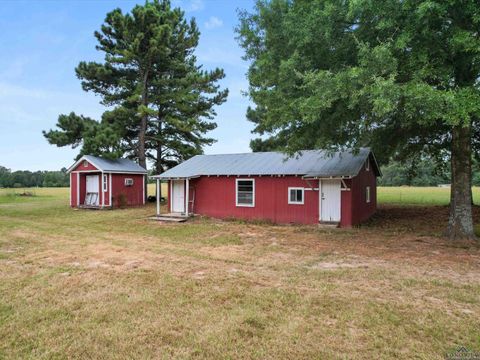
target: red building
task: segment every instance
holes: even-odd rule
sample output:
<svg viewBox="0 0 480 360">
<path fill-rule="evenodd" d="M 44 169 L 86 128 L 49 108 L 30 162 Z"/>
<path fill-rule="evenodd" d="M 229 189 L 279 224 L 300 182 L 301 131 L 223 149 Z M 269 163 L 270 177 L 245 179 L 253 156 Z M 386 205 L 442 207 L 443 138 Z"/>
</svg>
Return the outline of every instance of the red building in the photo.
<svg viewBox="0 0 480 360">
<path fill-rule="evenodd" d="M 181 216 L 196 214 L 220 218 L 233 218 L 266 220 L 278 223 L 299 223 L 304 224 L 333 223 L 343 227 L 349 227 L 366 220 L 376 211 L 376 178 L 381 174 L 373 153 L 367 148 L 363 148 L 356 152 L 342 152 L 331 154 L 318 150 L 303 151 L 295 156 L 288 158 L 282 153 L 274 152 L 216 155 L 199 155 L 155 177 L 158 185 L 160 180 L 169 180 L 169 212 Z M 157 216 L 160 209 L 157 203 Z"/>
<path fill-rule="evenodd" d="M 69 168 L 70 178 L 70 205 L 74 207 L 97 208 L 110 208 L 128 206 L 136 206 L 145 204 L 145 178 L 147 171 L 133 161 L 126 159 L 121 159 L 111 160 L 93 156 L 85 155 Z"/>
</svg>

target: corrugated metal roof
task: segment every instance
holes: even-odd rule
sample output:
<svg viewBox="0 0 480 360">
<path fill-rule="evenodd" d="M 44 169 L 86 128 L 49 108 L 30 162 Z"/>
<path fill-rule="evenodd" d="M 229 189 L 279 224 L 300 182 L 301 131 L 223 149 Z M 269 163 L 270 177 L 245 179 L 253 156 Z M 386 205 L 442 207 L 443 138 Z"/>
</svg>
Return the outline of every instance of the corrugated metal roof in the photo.
<svg viewBox="0 0 480 360">
<path fill-rule="evenodd" d="M 145 169 L 133 161 L 128 159 L 118 159 L 112 160 L 90 155 L 84 155 L 81 159 L 74 164 L 69 170 L 70 171 L 74 169 L 81 161 L 86 160 L 96 167 L 100 170 L 106 172 L 113 172 L 136 173 L 148 173 Z"/>
<path fill-rule="evenodd" d="M 311 177 L 345 177 L 357 175 L 365 161 L 371 153 L 370 148 L 362 148 L 357 152 L 342 152 L 330 153 L 320 150 L 303 150 L 292 157 L 280 152 L 262 152 L 238 154 L 204 155 L 198 155 L 155 177 L 166 179 L 170 178 L 183 178 L 207 175 L 296 175 Z"/>
</svg>

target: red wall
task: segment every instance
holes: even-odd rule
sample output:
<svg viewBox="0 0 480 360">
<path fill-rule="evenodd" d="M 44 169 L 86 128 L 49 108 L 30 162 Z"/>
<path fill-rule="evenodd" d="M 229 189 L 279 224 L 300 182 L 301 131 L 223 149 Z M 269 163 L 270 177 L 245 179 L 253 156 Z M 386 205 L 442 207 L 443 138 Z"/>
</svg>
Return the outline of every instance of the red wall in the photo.
<svg viewBox="0 0 480 360">
<path fill-rule="evenodd" d="M 189 200 L 195 199 L 194 204 L 190 206 L 190 212 L 203 215 L 220 218 L 234 218 L 267 220 L 277 223 L 288 223 L 317 224 L 319 220 L 319 203 L 318 180 L 307 181 L 295 176 L 275 177 L 266 176 L 260 177 L 252 175 L 251 179 L 255 179 L 255 207 L 237 207 L 235 201 L 236 177 L 216 176 L 209 177 L 203 176 L 199 178 L 190 180 L 190 189 Z M 363 168 L 356 178 L 343 180 L 348 188 L 341 190 L 341 227 L 349 227 L 357 224 L 369 218 L 376 211 L 376 178 L 373 170 L 367 171 Z M 313 186 L 316 190 L 304 190 L 304 204 L 288 204 L 288 187 L 300 187 L 309 188 Z M 371 186 L 371 202 L 366 204 L 366 186 Z M 170 180 L 168 195 L 171 200 L 171 182 Z"/>
<path fill-rule="evenodd" d="M 78 174 L 76 173 L 70 173 L 70 204 L 73 208 L 74 207 L 78 206 L 77 201 L 77 184 Z"/>
<path fill-rule="evenodd" d="M 310 188 L 309 184 L 300 177 L 290 176 L 282 177 L 258 176 L 250 178 L 255 179 L 255 207 L 237 207 L 235 197 L 236 177 L 203 177 L 190 180 L 190 198 L 195 197 L 193 212 L 204 215 L 221 218 L 227 218 L 232 217 L 236 218 L 268 220 L 277 223 L 299 223 L 308 224 L 317 223 L 319 218 L 318 199 L 318 190 L 304 190 L 304 204 L 288 204 L 288 187 L 299 187 Z M 314 187 L 318 189 L 318 181 L 310 181 Z"/>
<path fill-rule="evenodd" d="M 352 225 L 358 224 L 366 220 L 375 213 L 377 206 L 377 198 L 376 177 L 371 165 L 369 171 L 367 171 L 364 166 L 356 177 L 352 179 L 352 206 L 354 210 L 352 213 Z M 370 185 L 370 203 L 366 203 L 366 187 Z"/>
<path fill-rule="evenodd" d="M 82 160 L 81 163 L 75 168 L 71 171 L 93 171 L 98 170 L 95 166 L 88 162 L 88 166 L 86 167 L 84 167 L 83 162 Z"/>
<path fill-rule="evenodd" d="M 352 214 L 354 210 L 352 202 L 352 191 L 351 189 L 352 179 L 345 179 L 344 181 L 346 188 L 342 185 L 341 196 L 341 214 L 340 227 L 350 227 L 353 225 Z"/>
<path fill-rule="evenodd" d="M 120 200 L 121 194 L 125 195 L 127 203 L 126 206 L 136 206 L 144 204 L 143 175 L 139 174 L 112 174 L 112 197 L 113 207 L 118 207 L 120 204 Z M 134 182 L 133 186 L 125 186 L 125 178 L 132 178 Z"/>
<path fill-rule="evenodd" d="M 112 195 L 113 206 L 117 208 L 120 204 L 119 199 L 121 194 L 125 194 L 127 203 L 125 204 L 128 206 L 144 205 L 143 190 L 143 175 L 133 174 L 104 174 L 108 176 L 107 183 L 107 190 L 104 195 L 105 206 L 110 206 L 110 175 L 112 178 L 111 182 L 113 190 Z M 71 206 L 74 207 L 84 204 L 86 193 L 86 176 L 93 175 L 99 175 L 99 188 L 100 192 L 99 205 L 102 206 L 103 178 L 100 172 L 89 171 L 84 173 L 70 173 L 71 199 Z M 134 186 L 125 186 L 125 178 L 134 178 Z M 77 204 L 77 175 L 79 178 L 79 204 Z"/>
</svg>

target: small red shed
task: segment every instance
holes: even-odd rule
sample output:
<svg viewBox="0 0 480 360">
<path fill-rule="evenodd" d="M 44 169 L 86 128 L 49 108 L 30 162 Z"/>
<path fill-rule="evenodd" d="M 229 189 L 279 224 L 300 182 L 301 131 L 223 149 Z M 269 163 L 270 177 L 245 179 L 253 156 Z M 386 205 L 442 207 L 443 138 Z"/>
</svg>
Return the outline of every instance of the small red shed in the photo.
<svg viewBox="0 0 480 360">
<path fill-rule="evenodd" d="M 97 208 L 110 208 L 124 206 L 136 206 L 145 204 L 145 178 L 147 171 L 133 161 L 126 159 L 119 159 L 111 160 L 99 157 L 88 155 L 84 155 L 67 170 L 70 174 L 70 205 L 74 207 Z"/>
<path fill-rule="evenodd" d="M 222 218 L 258 219 L 271 221 L 275 223 L 298 223 L 302 224 L 331 223 L 344 227 L 349 227 L 368 219 L 376 210 L 376 177 L 382 175 L 373 153 L 367 147 L 355 152 L 350 151 L 333 153 L 317 150 L 302 151 L 291 158 L 280 152 L 263 152 L 240 154 L 208 155 L 198 155 L 159 175 L 152 177 L 157 179 L 157 188 L 160 180 L 169 180 L 169 211 L 174 214 L 186 216 L 196 214 Z M 157 217 L 160 209 L 157 203 Z"/>
</svg>

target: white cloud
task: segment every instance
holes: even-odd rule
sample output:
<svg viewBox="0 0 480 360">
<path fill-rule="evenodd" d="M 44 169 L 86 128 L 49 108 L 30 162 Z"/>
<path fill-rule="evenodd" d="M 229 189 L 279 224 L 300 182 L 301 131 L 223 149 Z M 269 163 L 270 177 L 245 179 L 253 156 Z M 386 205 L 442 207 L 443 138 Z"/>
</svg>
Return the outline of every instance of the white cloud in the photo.
<svg viewBox="0 0 480 360">
<path fill-rule="evenodd" d="M 211 16 L 207 22 L 205 22 L 205 27 L 208 29 L 212 29 L 217 28 L 223 26 L 223 21 L 220 19 L 214 16 Z"/>
<path fill-rule="evenodd" d="M 194 12 L 199 11 L 204 9 L 205 5 L 203 1 L 204 0 L 192 0 L 188 1 L 182 0 L 175 0 L 177 1 L 173 1 L 173 5 L 181 8 L 186 12 Z"/>
<path fill-rule="evenodd" d="M 205 6 L 202 0 L 191 0 L 191 1 L 189 5 L 189 11 L 195 11 L 202 10 L 204 7 Z"/>
</svg>

